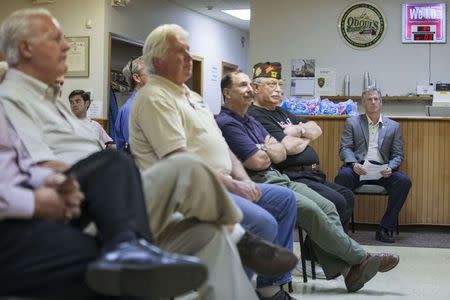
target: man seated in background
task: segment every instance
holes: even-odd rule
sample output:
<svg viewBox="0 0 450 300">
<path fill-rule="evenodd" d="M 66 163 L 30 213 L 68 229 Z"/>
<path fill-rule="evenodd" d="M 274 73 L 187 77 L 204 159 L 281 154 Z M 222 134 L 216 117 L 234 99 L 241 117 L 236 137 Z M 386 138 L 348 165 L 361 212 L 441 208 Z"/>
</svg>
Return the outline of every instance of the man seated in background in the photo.
<svg viewBox="0 0 450 300">
<path fill-rule="evenodd" d="M 290 270 L 295 267 L 297 259 L 291 252 L 293 247 L 293 229 L 296 220 L 295 199 L 290 191 L 276 186 L 258 185 L 252 182 L 225 142 L 212 114 L 204 101 L 184 84 L 192 76 L 192 58 L 189 52 L 188 33 L 178 25 L 161 25 L 150 33 L 146 39 L 143 52 L 144 62 L 149 73 L 149 83 L 138 92 L 131 110 L 130 131 L 130 140 L 131 150 L 140 168 L 144 169 L 178 152 L 189 152 L 196 155 L 212 168 L 230 193 L 231 197 L 243 212 L 244 218 L 242 224 L 244 228 L 269 241 L 273 242 L 285 248 L 277 247 L 275 251 L 280 251 L 280 266 L 284 274 L 264 273 L 254 268 L 250 268 L 258 274 L 257 283 L 257 291 L 263 299 L 290 299 L 289 294 L 280 289 L 280 285 L 291 282 Z M 223 295 L 223 299 L 238 299 Z"/>
<path fill-rule="evenodd" d="M 402 137 L 399 123 L 381 115 L 382 103 L 381 92 L 374 87 L 362 92 L 362 103 L 365 109 L 365 113 L 347 119 L 342 133 L 339 156 L 344 163 L 334 181 L 352 190 L 364 184 L 373 184 L 383 186 L 389 194 L 388 203 L 385 213 L 376 232 L 375 238 L 383 243 L 395 243 L 393 232 L 397 223 L 399 213 L 405 202 L 411 187 L 411 179 L 398 170 L 404 158 Z M 360 175 L 366 175 L 367 171 L 364 165 L 365 160 L 379 165 L 387 164 L 386 168 L 380 173 L 379 179 L 371 180 L 361 180 Z"/>
<path fill-rule="evenodd" d="M 243 262 L 265 273 L 277 273 L 285 268 L 284 253 L 268 243 L 252 238 L 238 223 L 242 216 L 240 211 L 228 197 L 221 184 L 208 168 L 188 155 L 178 155 L 158 163 L 143 173 L 142 178 L 129 157 L 113 151 L 101 151 L 104 146 L 91 134 L 86 134 L 87 129 L 70 111 L 67 104 L 58 97 L 59 88 L 53 84 L 55 79 L 67 70 L 65 58 L 69 47 L 57 22 L 46 9 L 31 9 L 17 12 L 5 20 L 0 29 L 0 52 L 6 53 L 6 59 L 11 67 L 0 87 L 0 100 L 11 123 L 28 152 L 32 162 L 56 171 L 74 174 L 80 185 L 80 189 L 86 196 L 85 206 L 94 205 L 99 215 L 107 219 L 111 214 L 113 222 L 99 229 L 101 234 L 104 229 L 110 232 L 123 225 L 127 230 L 124 238 L 134 239 L 135 226 L 149 236 L 149 224 L 145 218 L 147 210 L 150 215 L 149 221 L 157 244 L 168 250 L 198 256 L 207 266 L 210 275 L 206 283 L 198 289 L 202 299 L 224 299 L 217 295 L 230 295 L 234 299 L 257 299 L 255 294 L 243 271 L 236 247 L 237 242 Z M 203 266 L 195 259 L 179 258 L 179 263 L 193 264 L 179 271 L 176 264 L 155 280 L 149 281 L 145 262 L 155 251 L 154 247 L 145 242 L 139 244 L 128 257 L 133 260 L 136 252 L 136 262 L 142 264 L 142 277 L 138 272 L 130 273 L 136 279 L 121 284 L 117 276 L 110 276 L 105 270 L 103 279 L 92 286 L 98 291 L 115 294 L 124 284 L 125 292 L 134 295 L 141 292 L 161 297 L 173 296 L 198 286 L 206 275 Z M 1 265 L 11 272 L 1 276 L 5 294 L 15 290 L 19 284 L 22 288 L 18 291 L 28 288 L 24 284 L 22 269 L 5 264 Z M 187 224 L 191 226 L 170 226 L 175 213 L 185 218 L 181 225 Z M 91 199 L 107 199 L 107 207 L 99 207 Z M 118 251 L 117 256 L 111 255 L 106 258 L 120 261 L 128 259 Z M 29 247 L 19 249 L 33 249 L 33 243 L 41 240 L 37 236 Z M 59 250 L 60 240 L 54 240 L 58 245 L 50 249 Z M 127 292 L 131 284 L 136 292 Z M 142 195 L 141 178 L 144 185 L 144 195 Z M 35 277 L 33 272 L 29 279 L 32 283 Z M 1 239 L 8 245 L 10 239 Z M 167 256 L 167 262 L 172 262 L 171 256 Z M 50 239 L 52 234 L 42 233 Z M 47 285 L 55 281 L 53 276 Z M 144 196 L 147 206 L 141 201 Z M 14 239 L 21 236 L 13 234 Z M 13 250 L 10 255 L 17 256 Z M 164 262 L 165 257 L 158 254 Z M 81 246 L 73 246 L 74 250 Z"/>
<path fill-rule="evenodd" d="M 91 104 L 90 94 L 82 90 L 73 90 L 69 95 L 69 101 L 71 110 L 76 117 L 84 123 L 90 127 L 96 138 L 100 140 L 104 144 L 106 148 L 111 149 L 116 149 L 114 142 L 110 136 L 106 132 L 102 126 L 97 122 L 87 117 L 87 112 Z"/>
<path fill-rule="evenodd" d="M 129 144 L 129 117 L 130 109 L 134 101 L 135 96 L 137 91 L 145 85 L 148 81 L 148 75 L 145 69 L 142 56 L 132 59 L 126 64 L 122 71 L 122 73 L 130 88 L 133 92 L 132 94 L 121 108 L 117 116 L 115 124 L 116 139 L 117 149 L 120 151 L 124 150 Z"/>
<path fill-rule="evenodd" d="M 399 256 L 388 254 L 376 254 L 368 253 L 344 232 L 334 204 L 301 183 L 292 181 L 288 177 L 273 169 L 272 164 L 281 162 L 286 158 L 284 145 L 268 134 L 264 127 L 253 118 L 246 113 L 253 99 L 253 92 L 252 83 L 249 77 L 241 71 L 235 71 L 225 75 L 220 82 L 225 104 L 216 120 L 230 148 L 242 162 L 254 181 L 259 182 L 271 183 L 287 187 L 293 191 L 297 199 L 298 217 L 298 223 L 310 236 L 314 251 L 323 268 L 327 279 L 332 279 L 343 274 L 344 278 L 348 292 L 354 292 L 362 288 L 378 271 L 385 272 L 395 267 L 399 260 Z"/>
<path fill-rule="evenodd" d="M 352 191 L 340 185 L 327 181 L 325 173 L 320 170 L 320 164 L 318 155 L 310 143 L 322 134 L 321 129 L 316 122 L 303 119 L 289 113 L 284 109 L 278 106 L 282 99 L 281 63 L 257 63 L 253 69 L 254 103 L 248 108 L 248 114 L 261 123 L 268 133 L 286 148 L 287 156 L 285 160 L 275 165 L 276 169 L 289 177 L 291 181 L 301 182 L 324 197 L 335 205 L 340 218 L 343 229 L 347 234 L 349 224 L 352 214 L 354 202 L 354 197 Z"/>
</svg>

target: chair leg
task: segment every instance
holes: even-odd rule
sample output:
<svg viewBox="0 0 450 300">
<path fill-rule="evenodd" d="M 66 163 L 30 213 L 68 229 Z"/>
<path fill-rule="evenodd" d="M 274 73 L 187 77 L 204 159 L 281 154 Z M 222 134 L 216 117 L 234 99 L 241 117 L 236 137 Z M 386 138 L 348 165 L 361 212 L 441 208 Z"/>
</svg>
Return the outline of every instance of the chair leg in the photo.
<svg viewBox="0 0 450 300">
<path fill-rule="evenodd" d="M 312 247 L 311 243 L 309 243 L 308 247 L 308 251 L 311 255 L 310 266 L 311 264 L 311 270 L 312 276 L 311 276 L 314 281 L 316 279 L 315 264 L 315 256 Z"/>
<path fill-rule="evenodd" d="M 355 233 L 355 229 L 354 218 L 354 213 L 352 210 L 351 223 L 351 227 L 352 233 Z"/>
<path fill-rule="evenodd" d="M 398 216 L 397 218 L 396 227 L 397 235 L 399 235 L 399 225 Z"/>
<path fill-rule="evenodd" d="M 297 226 L 299 238 L 300 247 L 301 255 L 302 272 L 303 278 L 303 282 L 306 283 L 307 281 L 306 265 L 305 252 L 306 251 L 305 248 L 302 229 L 300 226 Z"/>
</svg>

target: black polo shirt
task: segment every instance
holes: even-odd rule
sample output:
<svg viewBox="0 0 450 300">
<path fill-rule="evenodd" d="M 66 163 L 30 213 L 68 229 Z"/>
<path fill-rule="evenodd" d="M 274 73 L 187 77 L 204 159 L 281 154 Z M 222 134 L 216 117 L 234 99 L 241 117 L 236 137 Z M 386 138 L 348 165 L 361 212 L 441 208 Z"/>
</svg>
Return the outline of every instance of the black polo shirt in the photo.
<svg viewBox="0 0 450 300">
<path fill-rule="evenodd" d="M 305 123 L 309 120 L 302 119 L 294 115 L 288 113 L 285 109 L 278 107 L 273 111 L 268 110 L 257 106 L 251 105 L 247 113 L 252 116 L 263 125 L 264 128 L 275 138 L 280 142 L 286 136 L 283 131 L 283 125 Z M 308 145 L 303 152 L 293 155 L 288 155 L 285 161 L 276 165 L 276 169 L 283 169 L 286 167 L 290 166 L 311 165 L 319 162 L 319 158 L 315 150 L 309 145 Z"/>
</svg>

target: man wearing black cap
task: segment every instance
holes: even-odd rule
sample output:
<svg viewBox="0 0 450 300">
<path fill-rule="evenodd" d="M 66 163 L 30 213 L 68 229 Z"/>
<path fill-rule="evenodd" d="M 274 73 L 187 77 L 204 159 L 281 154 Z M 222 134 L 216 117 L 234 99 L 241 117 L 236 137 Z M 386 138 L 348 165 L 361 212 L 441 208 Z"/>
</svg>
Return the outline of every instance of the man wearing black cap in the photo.
<svg viewBox="0 0 450 300">
<path fill-rule="evenodd" d="M 291 114 L 284 109 L 278 106 L 281 101 L 282 92 L 281 87 L 282 83 L 281 76 L 281 63 L 257 63 L 253 69 L 253 75 L 254 101 L 248 110 L 248 114 L 252 116 L 264 126 L 268 133 L 285 146 L 288 158 L 275 166 L 276 169 L 288 176 L 291 180 L 303 183 L 321 195 L 335 204 L 338 213 L 345 232 L 347 232 L 350 218 L 352 214 L 354 202 L 353 193 L 348 189 L 338 184 L 327 181 L 326 176 L 320 169 L 319 162 L 319 158 L 316 152 L 309 144 L 323 133 L 316 122 L 303 119 Z"/>
<path fill-rule="evenodd" d="M 311 238 L 314 251 L 323 267 L 326 278 L 331 279 L 341 275 L 345 276 L 345 284 L 349 292 L 354 292 L 360 289 L 378 272 L 385 272 L 394 268 L 399 262 L 399 256 L 382 253 L 378 254 L 368 253 L 344 232 L 334 205 L 329 201 L 303 184 L 298 182 L 291 181 L 287 176 L 272 168 L 272 162 L 277 163 L 281 162 L 284 146 L 269 135 L 262 125 L 246 113 L 253 98 L 252 82 L 248 76 L 240 71 L 235 71 L 225 75 L 221 82 L 221 88 L 224 99 L 224 105 L 216 120 L 230 148 L 241 161 L 248 172 L 252 180 L 261 183 L 269 183 L 287 187 L 293 191 L 297 200 L 298 223 L 307 231 Z M 290 299 L 286 297 L 265 298 L 260 299 Z M 277 80 L 275 87 L 279 84 Z"/>
</svg>

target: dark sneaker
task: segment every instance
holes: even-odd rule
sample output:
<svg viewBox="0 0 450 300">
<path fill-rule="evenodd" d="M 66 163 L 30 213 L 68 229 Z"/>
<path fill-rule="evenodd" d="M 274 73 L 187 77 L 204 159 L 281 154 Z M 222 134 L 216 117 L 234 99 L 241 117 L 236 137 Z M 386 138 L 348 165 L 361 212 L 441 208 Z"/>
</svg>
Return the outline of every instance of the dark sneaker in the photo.
<svg viewBox="0 0 450 300">
<path fill-rule="evenodd" d="M 298 259 L 293 253 L 286 249 L 263 240 L 248 232 L 247 231 L 237 245 L 242 263 L 245 266 L 262 276 L 271 277 L 280 275 L 290 271 L 296 266 Z"/>
<path fill-rule="evenodd" d="M 98 259 L 88 266 L 86 277 L 88 285 L 94 290 L 105 295 L 122 296 L 147 297 L 161 298 L 166 297 L 173 297 L 184 293 L 199 287 L 207 279 L 207 268 L 195 257 L 174 254 L 163 252 L 158 248 L 143 240 L 121 243 L 111 250 L 105 253 Z"/>
</svg>

